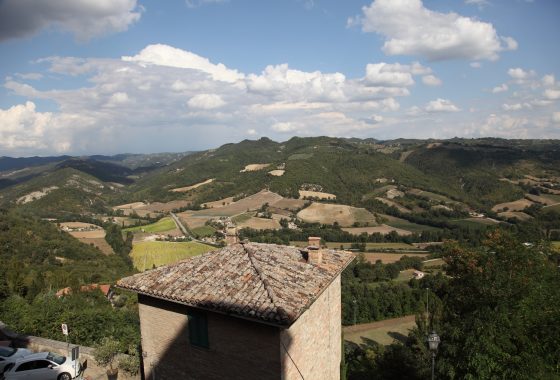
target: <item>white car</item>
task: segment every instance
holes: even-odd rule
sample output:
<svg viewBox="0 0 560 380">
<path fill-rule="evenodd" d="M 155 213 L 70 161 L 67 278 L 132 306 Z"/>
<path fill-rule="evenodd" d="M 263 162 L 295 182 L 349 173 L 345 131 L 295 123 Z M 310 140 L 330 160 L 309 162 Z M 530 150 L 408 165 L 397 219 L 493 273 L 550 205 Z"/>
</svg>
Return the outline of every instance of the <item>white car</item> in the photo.
<svg viewBox="0 0 560 380">
<path fill-rule="evenodd" d="M 3 375 L 5 380 L 25 379 L 28 380 L 71 380 L 79 377 L 81 368 L 80 364 L 77 360 L 73 361 L 64 356 L 49 352 L 42 352 L 40 353 L 32 354 L 16 360 L 6 365 L 5 371 Z"/>
<path fill-rule="evenodd" d="M 32 352 L 26 349 L 20 348 L 15 348 L 0 346 L 0 374 L 3 373 L 4 369 L 7 364 L 25 356 L 30 355 Z"/>
</svg>

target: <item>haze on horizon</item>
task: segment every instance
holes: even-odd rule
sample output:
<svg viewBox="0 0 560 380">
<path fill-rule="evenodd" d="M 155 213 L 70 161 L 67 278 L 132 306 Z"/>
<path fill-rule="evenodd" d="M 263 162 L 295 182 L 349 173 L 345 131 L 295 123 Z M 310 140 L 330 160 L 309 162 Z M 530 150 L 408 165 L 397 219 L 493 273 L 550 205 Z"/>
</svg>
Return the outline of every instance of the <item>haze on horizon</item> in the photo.
<svg viewBox="0 0 560 380">
<path fill-rule="evenodd" d="M 82 0 L 30 1 L 6 0 L 0 3 L 0 78 L 0 156 L 72 155 L 186 151 L 213 148 L 226 143 L 266 136 L 280 142 L 295 136 L 331 136 L 385 139 L 402 138 L 496 137 L 509 138 L 560 138 L 560 87 L 559 76 L 560 48 L 556 40 L 560 33 L 560 2 L 542 0 L 468 0 L 451 2 L 440 0 L 370 0 L 354 1 L 293 0 L 270 3 L 230 0 L 176 0 L 162 3 L 151 0 Z"/>
</svg>

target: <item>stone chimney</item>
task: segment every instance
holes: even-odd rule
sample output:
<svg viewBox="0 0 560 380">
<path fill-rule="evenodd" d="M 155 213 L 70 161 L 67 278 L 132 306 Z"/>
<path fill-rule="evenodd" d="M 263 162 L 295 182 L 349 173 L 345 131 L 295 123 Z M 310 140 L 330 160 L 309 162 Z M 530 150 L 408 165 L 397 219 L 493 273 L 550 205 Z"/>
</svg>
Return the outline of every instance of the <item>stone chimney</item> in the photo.
<svg viewBox="0 0 560 380">
<path fill-rule="evenodd" d="M 235 226 L 231 226 L 226 228 L 226 236 L 225 241 L 226 239 L 226 244 L 229 245 L 235 244 L 239 242 L 239 240 L 237 232 L 237 228 Z"/>
<path fill-rule="evenodd" d="M 322 263 L 322 250 L 320 244 L 321 238 L 319 237 L 309 237 L 308 240 L 308 245 L 307 249 L 308 253 L 308 263 L 317 265 Z"/>
</svg>

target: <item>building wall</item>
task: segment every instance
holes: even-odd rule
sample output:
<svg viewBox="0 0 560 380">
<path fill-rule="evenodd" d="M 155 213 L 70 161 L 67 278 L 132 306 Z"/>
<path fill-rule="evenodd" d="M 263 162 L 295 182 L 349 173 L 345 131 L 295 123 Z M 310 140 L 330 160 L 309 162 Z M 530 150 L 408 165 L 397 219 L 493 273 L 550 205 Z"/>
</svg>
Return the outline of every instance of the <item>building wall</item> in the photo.
<svg viewBox="0 0 560 380">
<path fill-rule="evenodd" d="M 281 341 L 280 351 L 282 364 L 282 380 L 302 379 L 311 380 L 340 380 L 340 364 L 342 351 L 341 346 L 341 292 L 339 275 L 306 312 L 305 311 L 290 328 L 282 331 L 280 335 Z"/>
<path fill-rule="evenodd" d="M 200 348 L 190 345 L 189 341 L 187 312 L 189 307 L 145 296 L 139 294 L 139 309 L 146 380 L 175 379 L 263 379 L 278 379 L 281 372 L 279 338 L 278 328 L 223 315 L 217 313 L 207 312 L 209 349 Z"/>
</svg>

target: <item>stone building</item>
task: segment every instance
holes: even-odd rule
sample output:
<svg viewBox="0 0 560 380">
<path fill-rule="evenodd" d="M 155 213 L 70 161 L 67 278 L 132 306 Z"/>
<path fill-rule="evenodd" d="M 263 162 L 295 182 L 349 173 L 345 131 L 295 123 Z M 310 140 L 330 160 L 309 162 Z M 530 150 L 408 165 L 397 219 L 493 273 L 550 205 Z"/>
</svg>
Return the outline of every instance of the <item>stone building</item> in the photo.
<svg viewBox="0 0 560 380">
<path fill-rule="evenodd" d="M 253 243 L 237 243 L 209 253 L 122 279 L 116 286 L 138 292 L 145 379 L 156 379 L 316 379 L 327 380 L 340 378 L 341 344 L 341 304 L 340 273 L 355 257 L 349 252 L 321 249 L 317 240 L 313 240 L 305 251 L 295 247 Z"/>
</svg>

